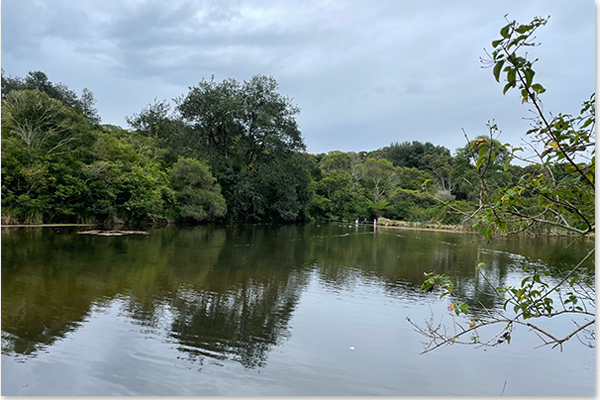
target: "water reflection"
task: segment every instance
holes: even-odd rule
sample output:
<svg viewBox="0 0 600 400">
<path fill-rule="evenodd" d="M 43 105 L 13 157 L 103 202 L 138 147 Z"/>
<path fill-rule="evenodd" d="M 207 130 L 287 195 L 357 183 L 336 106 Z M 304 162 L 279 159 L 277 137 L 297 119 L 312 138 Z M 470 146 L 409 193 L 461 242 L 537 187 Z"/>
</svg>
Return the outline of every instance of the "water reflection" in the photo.
<svg viewBox="0 0 600 400">
<path fill-rule="evenodd" d="M 486 287 L 474 267 L 484 261 L 483 271 L 494 286 L 505 285 L 511 271 L 527 263 L 549 265 L 554 272 L 559 272 L 583 255 L 591 244 L 560 239 L 510 239 L 489 244 L 472 235 L 387 229 L 374 230 L 364 227 L 299 225 L 295 226 L 243 226 L 224 228 L 200 227 L 185 229 L 173 228 L 155 229 L 147 236 L 101 237 L 77 235 L 71 230 L 56 231 L 39 229 L 2 230 L 2 353 L 32 356 L 83 325 L 96 310 L 113 306 L 117 298 L 121 314 L 130 322 L 162 337 L 164 342 L 177 348 L 182 356 L 202 366 L 208 358 L 214 362 L 234 361 L 249 369 L 264 367 L 270 352 L 292 335 L 291 321 L 307 287 L 314 278 L 328 291 L 350 291 L 366 283 L 382 288 L 390 298 L 424 301 L 425 296 L 419 289 L 425 272 L 445 273 L 455 281 L 455 294 L 466 296 L 473 309 L 498 307 L 497 299 L 481 288 Z"/>
</svg>

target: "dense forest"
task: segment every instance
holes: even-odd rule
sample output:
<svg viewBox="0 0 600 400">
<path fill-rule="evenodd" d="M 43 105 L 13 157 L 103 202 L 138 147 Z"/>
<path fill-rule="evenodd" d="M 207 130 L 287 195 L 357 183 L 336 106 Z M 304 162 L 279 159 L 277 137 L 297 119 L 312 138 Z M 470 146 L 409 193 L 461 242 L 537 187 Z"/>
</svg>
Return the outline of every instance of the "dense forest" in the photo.
<svg viewBox="0 0 600 400">
<path fill-rule="evenodd" d="M 2 71 L 2 223 L 125 223 L 277 222 L 287 222 L 338 219 L 346 220 L 384 218 L 402 221 L 447 224 L 462 224 L 465 213 L 476 209 L 480 200 L 480 172 L 477 167 L 478 145 L 486 142 L 485 136 L 478 137 L 456 150 L 454 155 L 445 147 L 417 141 L 396 142 L 374 151 L 346 152 L 333 151 L 327 154 L 308 154 L 296 118 L 300 110 L 289 98 L 279 93 L 277 82 L 271 77 L 258 75 L 247 81 L 204 79 L 175 101 L 174 109 L 165 101 L 154 101 L 138 113 L 127 117 L 128 128 L 103 124 L 96 108 L 93 93 L 85 88 L 80 96 L 63 83 L 53 83 L 43 72 L 33 71 L 24 77 L 12 76 Z M 515 184 L 530 169 L 508 164 L 500 142 L 490 144 L 495 153 L 485 172 L 487 185 L 500 188 Z"/>
</svg>

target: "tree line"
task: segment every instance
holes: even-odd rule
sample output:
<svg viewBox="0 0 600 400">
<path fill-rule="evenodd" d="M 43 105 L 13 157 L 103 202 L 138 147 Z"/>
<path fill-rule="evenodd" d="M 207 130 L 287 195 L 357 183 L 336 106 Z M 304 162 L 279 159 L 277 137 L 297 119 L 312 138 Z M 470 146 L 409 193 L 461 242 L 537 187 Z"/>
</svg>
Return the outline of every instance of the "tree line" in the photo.
<svg viewBox="0 0 600 400">
<path fill-rule="evenodd" d="M 454 155 L 445 147 L 417 141 L 396 142 L 374 151 L 348 152 L 333 151 L 326 154 L 308 154 L 296 120 L 300 110 L 289 97 L 280 94 L 275 78 L 257 74 L 248 81 L 204 79 L 175 101 L 173 110 L 166 100 L 153 102 L 139 112 L 126 118 L 129 129 L 101 123 L 92 92 L 85 88 L 80 96 L 62 83 L 54 83 L 41 71 L 32 71 L 24 78 L 6 74 L 2 69 L 2 223 L 98 223 L 131 222 L 161 223 L 244 222 L 293 222 L 331 219 L 366 220 L 383 217 L 401 221 L 458 224 L 481 203 L 481 169 L 477 162 L 481 148 L 492 149 L 494 156 L 484 171 L 487 186 L 499 189 L 516 185 L 522 177 L 533 172 L 536 166 L 522 167 L 508 163 L 509 154 L 497 140 L 481 135 L 457 149 Z"/>
</svg>

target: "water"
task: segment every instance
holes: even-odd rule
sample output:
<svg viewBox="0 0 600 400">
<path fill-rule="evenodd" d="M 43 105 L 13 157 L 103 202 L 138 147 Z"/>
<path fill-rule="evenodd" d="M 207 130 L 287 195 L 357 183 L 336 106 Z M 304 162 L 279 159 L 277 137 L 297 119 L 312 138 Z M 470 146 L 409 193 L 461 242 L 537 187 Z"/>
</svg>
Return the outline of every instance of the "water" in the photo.
<svg viewBox="0 0 600 400">
<path fill-rule="evenodd" d="M 2 231 L 2 395 L 493 395 L 561 395 L 595 395 L 595 352 L 574 340 L 565 344 L 563 352 L 545 347 L 533 350 L 541 342 L 523 327 L 515 330 L 511 344 L 486 349 L 455 345 L 421 355 L 423 339 L 406 320 L 422 323 L 434 313 L 448 323 L 453 319 L 446 309 L 452 298 L 424 294 L 419 288 L 426 272 L 445 273 L 455 281 L 455 293 L 467 296 L 474 311 L 502 306 L 489 294 L 474 268 L 483 261 L 485 273 L 495 285 L 520 281 L 522 265 L 544 265 L 557 274 L 583 257 L 594 244 L 564 239 L 508 239 L 486 243 L 474 235 L 379 228 L 375 235 L 372 228 L 333 225 L 207 227 L 154 229 L 148 236 L 101 237 L 75 234 L 73 229 L 11 229 Z M 570 319 L 552 327 L 569 331 Z"/>
</svg>

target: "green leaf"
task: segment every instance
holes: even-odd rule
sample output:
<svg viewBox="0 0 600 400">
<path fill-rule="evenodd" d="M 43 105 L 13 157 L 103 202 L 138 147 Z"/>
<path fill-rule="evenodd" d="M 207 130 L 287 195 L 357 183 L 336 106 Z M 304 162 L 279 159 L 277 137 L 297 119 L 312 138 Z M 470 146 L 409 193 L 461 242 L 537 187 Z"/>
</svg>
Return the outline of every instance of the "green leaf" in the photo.
<svg viewBox="0 0 600 400">
<path fill-rule="evenodd" d="M 572 287 L 579 279 L 579 277 L 575 276 L 577 277 L 572 278 L 569 283 L 570 286 Z"/>
<path fill-rule="evenodd" d="M 509 32 L 512 25 L 512 23 L 507 25 L 501 29 L 500 34 L 501 34 L 503 38 L 508 38 L 510 37 L 510 33 Z"/>
<path fill-rule="evenodd" d="M 486 161 L 484 157 L 479 157 L 476 164 L 476 168 L 479 170 L 484 163 Z"/>
<path fill-rule="evenodd" d="M 539 94 L 543 93 L 546 91 L 544 87 L 540 84 L 538 83 L 534 83 L 536 84 L 531 85 L 532 90 L 533 90 Z"/>
<path fill-rule="evenodd" d="M 513 68 L 512 68 L 507 71 L 507 80 L 509 84 L 515 85 L 516 83 L 516 70 Z"/>
<path fill-rule="evenodd" d="M 515 29 L 515 31 L 521 34 L 522 34 L 532 29 L 534 27 L 531 25 L 521 25 Z"/>
<path fill-rule="evenodd" d="M 495 49 L 503 40 L 503 39 L 500 39 L 492 41 L 492 45 Z"/>
<path fill-rule="evenodd" d="M 487 155 L 486 153 L 489 149 L 489 146 L 485 145 L 482 145 L 479 150 L 478 152 L 478 156 L 481 157 L 483 157 Z"/>
<path fill-rule="evenodd" d="M 524 71 L 524 73 L 526 81 L 526 85 L 529 87 L 531 87 L 534 75 L 535 75 L 535 71 L 533 69 L 529 68 Z"/>
<path fill-rule="evenodd" d="M 505 62 L 504 60 L 497 62 L 494 67 L 493 72 L 495 78 L 498 83 L 500 79 L 500 74 L 503 66 Z"/>
<path fill-rule="evenodd" d="M 489 226 L 485 225 L 483 225 L 480 227 L 480 231 L 483 236 L 488 240 L 492 233 L 492 229 Z"/>
<path fill-rule="evenodd" d="M 519 305 L 515 305 L 513 308 L 514 312 L 517 313 L 518 313 L 519 309 L 520 311 L 520 307 Z"/>
</svg>

